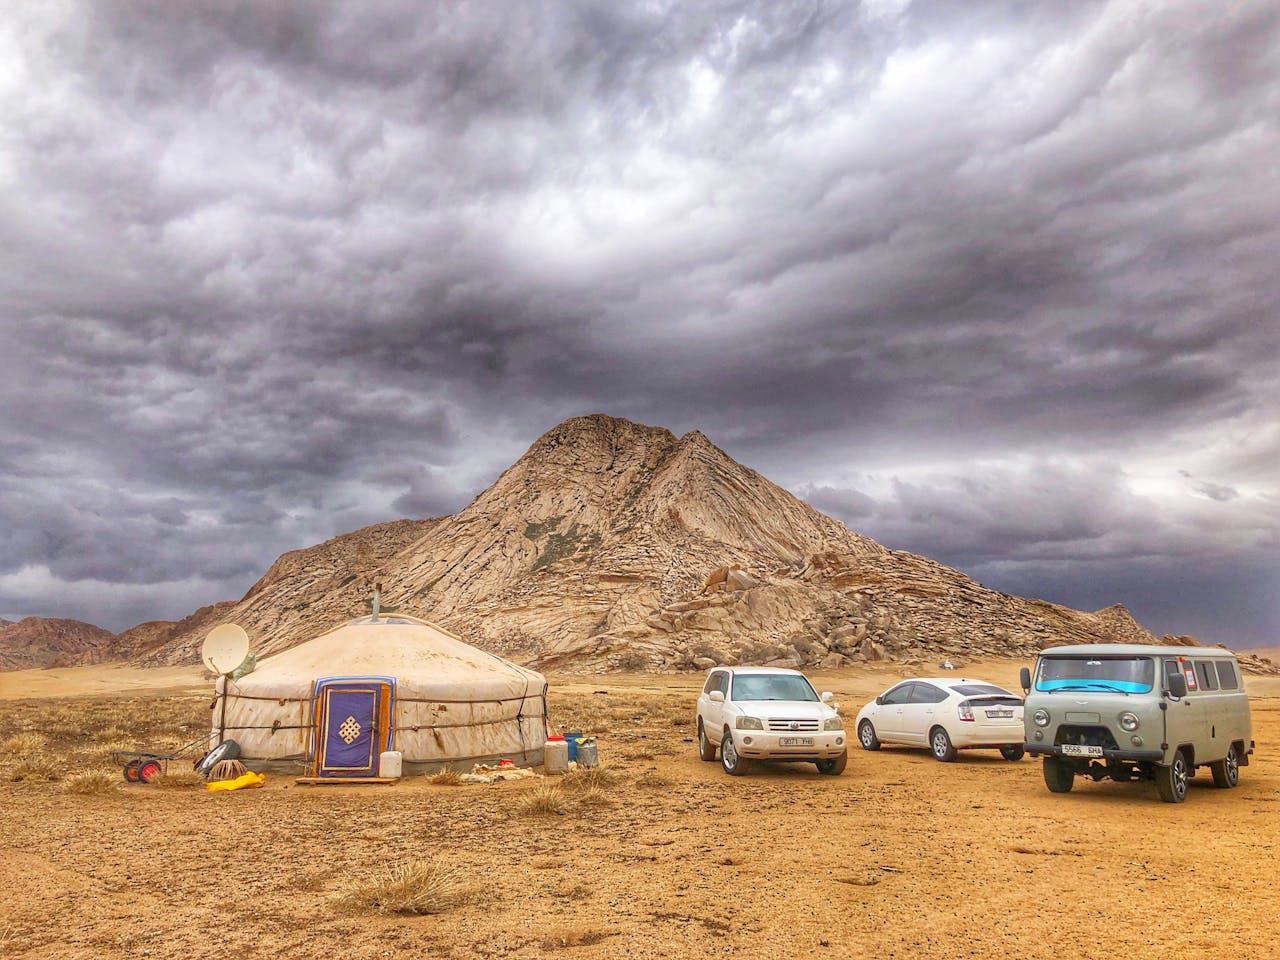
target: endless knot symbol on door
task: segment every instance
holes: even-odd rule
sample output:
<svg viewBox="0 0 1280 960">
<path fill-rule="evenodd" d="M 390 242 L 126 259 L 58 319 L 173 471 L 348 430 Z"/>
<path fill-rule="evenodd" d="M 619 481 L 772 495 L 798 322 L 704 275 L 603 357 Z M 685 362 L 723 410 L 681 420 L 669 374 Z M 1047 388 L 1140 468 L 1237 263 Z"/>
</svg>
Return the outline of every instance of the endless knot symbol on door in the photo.
<svg viewBox="0 0 1280 960">
<path fill-rule="evenodd" d="M 338 729 L 339 736 L 349 745 L 360 735 L 361 729 L 359 724 L 353 716 L 349 716 Z"/>
</svg>

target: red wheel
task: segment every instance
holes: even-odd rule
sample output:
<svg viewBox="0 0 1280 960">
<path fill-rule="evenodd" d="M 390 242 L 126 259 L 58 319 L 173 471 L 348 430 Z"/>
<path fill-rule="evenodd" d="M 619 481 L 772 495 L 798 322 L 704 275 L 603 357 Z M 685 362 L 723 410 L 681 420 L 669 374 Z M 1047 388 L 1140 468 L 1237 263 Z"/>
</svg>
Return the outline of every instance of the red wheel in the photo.
<svg viewBox="0 0 1280 960">
<path fill-rule="evenodd" d="M 138 758 L 127 762 L 124 766 L 122 772 L 126 782 L 134 783 L 138 781 L 138 769 L 141 762 Z"/>
<path fill-rule="evenodd" d="M 139 782 L 146 783 L 150 783 L 162 773 L 162 767 L 158 761 L 149 759 L 141 761 L 137 769 L 138 778 Z"/>
</svg>

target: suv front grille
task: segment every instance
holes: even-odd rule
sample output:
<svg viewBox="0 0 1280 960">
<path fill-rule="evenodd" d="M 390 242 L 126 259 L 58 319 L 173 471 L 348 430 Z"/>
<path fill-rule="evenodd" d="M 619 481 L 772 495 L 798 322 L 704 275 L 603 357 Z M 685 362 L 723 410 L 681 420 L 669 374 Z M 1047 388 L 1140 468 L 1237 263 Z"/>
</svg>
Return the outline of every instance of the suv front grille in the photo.
<svg viewBox="0 0 1280 960">
<path fill-rule="evenodd" d="M 775 732 L 806 731 L 817 731 L 819 727 L 819 721 L 815 719 L 772 719 L 767 721 L 769 730 Z"/>
<path fill-rule="evenodd" d="M 1055 744 L 1072 744 L 1098 746 L 1108 749 L 1117 749 L 1118 745 L 1111 731 L 1105 726 L 1063 724 L 1059 726 L 1055 739 Z"/>
</svg>

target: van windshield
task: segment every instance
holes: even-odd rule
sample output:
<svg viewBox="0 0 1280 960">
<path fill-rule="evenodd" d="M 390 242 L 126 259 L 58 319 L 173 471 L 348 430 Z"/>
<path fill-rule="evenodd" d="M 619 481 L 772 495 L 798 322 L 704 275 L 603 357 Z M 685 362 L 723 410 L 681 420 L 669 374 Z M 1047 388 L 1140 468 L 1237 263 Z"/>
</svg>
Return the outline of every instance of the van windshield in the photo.
<svg viewBox="0 0 1280 960">
<path fill-rule="evenodd" d="M 1134 693 L 1146 693 L 1153 689 L 1155 672 L 1153 661 L 1149 658 L 1138 657 L 1078 656 L 1041 657 L 1035 687 L 1039 691 L 1065 690 Z"/>
</svg>

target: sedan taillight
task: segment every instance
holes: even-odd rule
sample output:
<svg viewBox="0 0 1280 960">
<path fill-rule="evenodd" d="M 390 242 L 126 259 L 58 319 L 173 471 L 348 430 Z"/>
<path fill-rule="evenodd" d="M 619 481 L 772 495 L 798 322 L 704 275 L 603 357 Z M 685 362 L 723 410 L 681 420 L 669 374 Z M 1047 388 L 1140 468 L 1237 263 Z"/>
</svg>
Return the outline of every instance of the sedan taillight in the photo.
<svg viewBox="0 0 1280 960">
<path fill-rule="evenodd" d="M 961 721 L 974 722 L 974 717 L 972 707 L 970 703 L 966 702 L 961 702 L 958 706 L 958 716 Z"/>
</svg>

